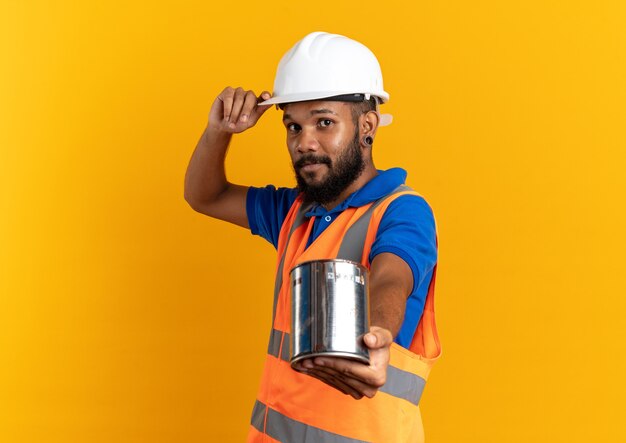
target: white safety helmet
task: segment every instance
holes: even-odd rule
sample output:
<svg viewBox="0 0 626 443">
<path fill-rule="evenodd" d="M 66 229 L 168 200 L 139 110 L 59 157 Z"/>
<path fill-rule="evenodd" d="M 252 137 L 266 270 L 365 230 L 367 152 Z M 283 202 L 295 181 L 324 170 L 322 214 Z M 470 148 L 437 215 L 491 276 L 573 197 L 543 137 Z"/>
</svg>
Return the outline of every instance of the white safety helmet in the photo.
<svg viewBox="0 0 626 443">
<path fill-rule="evenodd" d="M 332 98 L 343 101 L 361 101 L 372 96 L 377 97 L 377 103 L 386 103 L 389 99 L 389 94 L 384 91 L 381 68 L 374 54 L 364 45 L 356 41 L 340 35 L 321 32 L 313 32 L 294 45 L 282 58 L 278 66 L 274 84 L 273 96 L 269 100 L 263 101 L 260 105 L 284 104 L 288 103 Z M 391 123 L 391 115 L 386 114 L 381 116 L 380 126 Z"/>
</svg>

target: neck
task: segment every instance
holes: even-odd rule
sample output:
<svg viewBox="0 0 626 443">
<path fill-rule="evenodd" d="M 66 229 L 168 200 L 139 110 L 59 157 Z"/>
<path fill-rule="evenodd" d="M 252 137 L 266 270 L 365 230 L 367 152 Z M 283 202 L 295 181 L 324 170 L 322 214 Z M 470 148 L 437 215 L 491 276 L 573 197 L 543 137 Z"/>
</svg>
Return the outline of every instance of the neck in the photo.
<svg viewBox="0 0 626 443">
<path fill-rule="evenodd" d="M 330 210 L 338 205 L 342 202 L 349 196 L 356 191 L 362 187 L 376 176 L 379 174 L 372 162 L 368 162 L 367 166 L 355 181 L 343 190 L 341 194 L 334 200 L 326 204 L 321 205 L 327 210 Z"/>
</svg>

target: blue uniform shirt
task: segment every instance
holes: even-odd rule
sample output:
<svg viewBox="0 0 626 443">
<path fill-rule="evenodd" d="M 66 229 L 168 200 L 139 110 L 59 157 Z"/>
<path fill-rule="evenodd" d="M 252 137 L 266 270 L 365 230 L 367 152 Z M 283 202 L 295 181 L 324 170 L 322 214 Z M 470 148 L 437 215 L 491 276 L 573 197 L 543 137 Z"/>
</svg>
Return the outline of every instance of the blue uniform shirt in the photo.
<svg viewBox="0 0 626 443">
<path fill-rule="evenodd" d="M 427 202 L 421 197 L 413 195 L 404 195 L 395 199 L 388 207 L 380 223 L 369 257 L 370 263 L 377 254 L 385 252 L 393 253 L 404 260 L 412 270 L 414 286 L 407 302 L 404 321 L 395 342 L 408 349 L 422 313 L 434 266 L 437 260 L 436 232 L 433 214 Z M 264 238 L 277 248 L 279 234 L 283 223 L 299 192 L 296 188 L 277 188 L 270 185 L 263 188 L 249 187 L 246 206 L 248 220 L 251 232 Z M 310 245 L 342 211 L 349 207 L 359 207 L 376 200 L 392 191 L 406 180 L 406 171 L 399 168 L 393 168 L 386 171 L 382 171 L 364 186 L 349 196 L 339 205 L 328 211 L 322 205 L 315 205 L 305 216 L 315 216 L 314 226 L 308 244 Z"/>
</svg>

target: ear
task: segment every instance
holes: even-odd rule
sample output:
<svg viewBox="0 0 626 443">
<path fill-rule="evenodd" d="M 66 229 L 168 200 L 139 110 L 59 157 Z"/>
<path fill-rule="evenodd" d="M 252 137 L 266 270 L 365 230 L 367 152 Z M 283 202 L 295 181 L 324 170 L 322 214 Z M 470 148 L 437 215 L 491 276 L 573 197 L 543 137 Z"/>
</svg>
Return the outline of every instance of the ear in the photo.
<svg viewBox="0 0 626 443">
<path fill-rule="evenodd" d="M 359 130 L 362 137 L 369 135 L 369 136 L 374 137 L 380 122 L 380 118 L 379 114 L 375 111 L 369 111 L 359 117 Z"/>
</svg>

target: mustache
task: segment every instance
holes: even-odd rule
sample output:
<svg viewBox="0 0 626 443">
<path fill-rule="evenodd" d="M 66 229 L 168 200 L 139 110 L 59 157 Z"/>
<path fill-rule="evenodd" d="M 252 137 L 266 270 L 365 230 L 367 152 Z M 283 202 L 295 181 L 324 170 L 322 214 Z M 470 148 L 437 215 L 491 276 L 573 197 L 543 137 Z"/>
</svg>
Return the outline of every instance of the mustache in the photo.
<svg viewBox="0 0 626 443">
<path fill-rule="evenodd" d="M 332 162 L 330 158 L 326 156 L 316 156 L 312 154 L 306 154 L 294 163 L 294 169 L 298 170 L 303 167 L 310 164 L 325 164 L 330 167 Z"/>
</svg>

